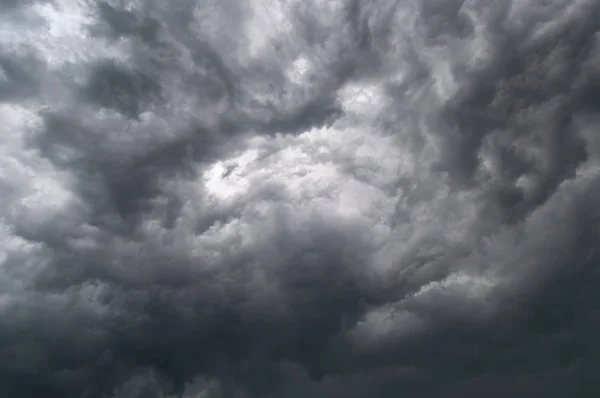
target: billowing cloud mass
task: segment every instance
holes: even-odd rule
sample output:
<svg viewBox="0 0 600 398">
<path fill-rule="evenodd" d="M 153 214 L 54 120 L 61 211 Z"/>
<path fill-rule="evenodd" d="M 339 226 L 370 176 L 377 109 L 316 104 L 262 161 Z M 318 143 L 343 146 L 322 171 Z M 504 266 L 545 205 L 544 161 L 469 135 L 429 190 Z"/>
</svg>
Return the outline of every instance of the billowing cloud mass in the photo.
<svg viewBox="0 0 600 398">
<path fill-rule="evenodd" d="M 596 374 L 600 361 L 600 2 L 595 0 L 63 0 L 1 0 L 0 11 L 0 397 L 107 398 L 594 397 L 600 393 Z"/>
</svg>

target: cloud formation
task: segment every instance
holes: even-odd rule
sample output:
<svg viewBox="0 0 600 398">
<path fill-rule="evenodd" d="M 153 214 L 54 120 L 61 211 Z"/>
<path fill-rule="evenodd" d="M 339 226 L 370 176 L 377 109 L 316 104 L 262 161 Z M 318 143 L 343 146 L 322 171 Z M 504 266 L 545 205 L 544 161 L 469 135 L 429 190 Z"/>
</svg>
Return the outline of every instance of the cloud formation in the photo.
<svg viewBox="0 0 600 398">
<path fill-rule="evenodd" d="M 423 0 L 418 2 L 399 0 L 214 0 L 173 2 L 125 0 L 0 1 L 0 382 L 0 397 L 160 398 L 432 397 L 536 397 L 597 396 L 597 388 L 600 236 L 600 102 L 600 3 L 593 0 Z"/>
</svg>

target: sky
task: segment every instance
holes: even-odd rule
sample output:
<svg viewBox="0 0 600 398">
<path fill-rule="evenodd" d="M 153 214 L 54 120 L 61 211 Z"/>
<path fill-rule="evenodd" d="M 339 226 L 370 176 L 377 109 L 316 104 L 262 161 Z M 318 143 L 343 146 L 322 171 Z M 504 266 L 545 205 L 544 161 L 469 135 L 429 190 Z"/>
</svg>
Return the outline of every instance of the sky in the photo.
<svg viewBox="0 0 600 398">
<path fill-rule="evenodd" d="M 600 357 L 600 1 L 594 0 L 112 0 L 0 0 L 0 396 L 15 398 L 313 398 L 596 397 L 600 392 L 597 376 Z"/>
</svg>

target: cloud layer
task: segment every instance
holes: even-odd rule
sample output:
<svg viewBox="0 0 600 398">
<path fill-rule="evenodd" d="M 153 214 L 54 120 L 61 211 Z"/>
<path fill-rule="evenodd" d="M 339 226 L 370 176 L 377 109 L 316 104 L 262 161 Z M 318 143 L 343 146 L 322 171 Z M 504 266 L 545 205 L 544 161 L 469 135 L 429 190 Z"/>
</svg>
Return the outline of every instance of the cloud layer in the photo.
<svg viewBox="0 0 600 398">
<path fill-rule="evenodd" d="M 160 398 L 432 397 L 536 397 L 597 396 L 595 372 L 599 363 L 600 159 L 600 3 L 593 0 L 509 0 L 336 1 L 314 0 L 93 1 L 87 0 L 0 1 L 0 376 L 0 397 Z"/>
</svg>

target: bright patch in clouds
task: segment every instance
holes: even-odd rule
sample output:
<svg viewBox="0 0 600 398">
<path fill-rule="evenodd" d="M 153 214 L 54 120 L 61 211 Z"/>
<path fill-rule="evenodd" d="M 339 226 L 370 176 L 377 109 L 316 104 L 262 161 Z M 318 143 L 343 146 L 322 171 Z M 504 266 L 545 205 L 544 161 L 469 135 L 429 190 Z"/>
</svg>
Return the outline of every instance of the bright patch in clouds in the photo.
<svg viewBox="0 0 600 398">
<path fill-rule="evenodd" d="M 390 147 L 393 143 L 389 137 L 357 128 L 346 128 L 335 125 L 330 128 L 315 129 L 297 136 L 256 139 L 248 141 L 249 148 L 240 155 L 217 162 L 205 171 L 203 179 L 208 194 L 220 202 L 228 202 L 251 194 L 262 187 L 270 185 L 280 187 L 291 202 L 303 206 L 315 206 L 325 212 L 335 212 L 342 215 L 360 217 L 384 217 L 392 212 L 397 198 L 393 193 L 387 192 L 397 177 L 397 172 L 403 165 L 403 160 L 398 155 L 399 148 Z"/>
</svg>

